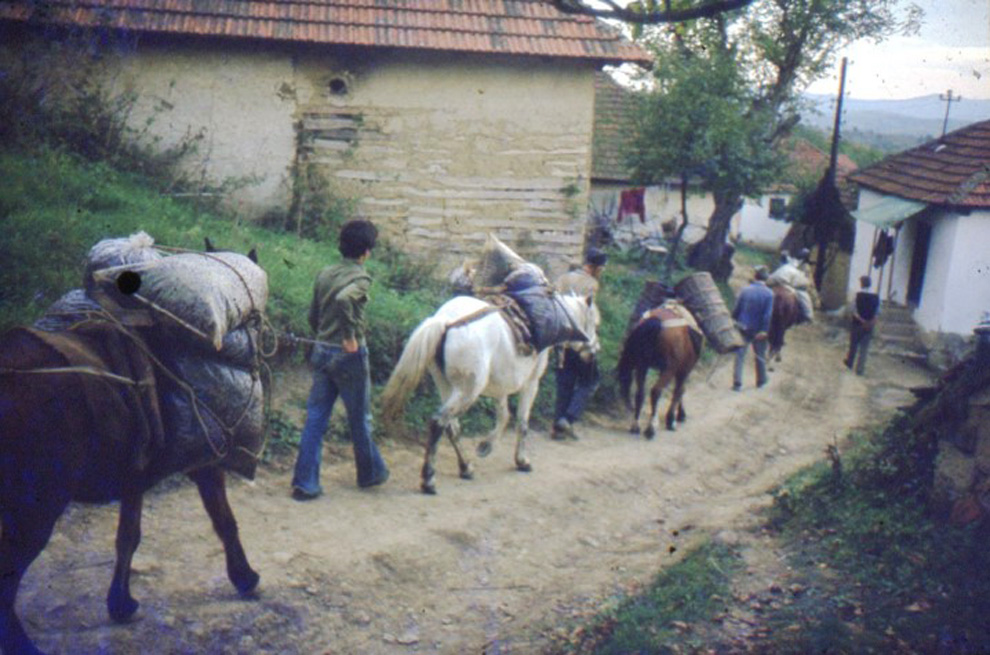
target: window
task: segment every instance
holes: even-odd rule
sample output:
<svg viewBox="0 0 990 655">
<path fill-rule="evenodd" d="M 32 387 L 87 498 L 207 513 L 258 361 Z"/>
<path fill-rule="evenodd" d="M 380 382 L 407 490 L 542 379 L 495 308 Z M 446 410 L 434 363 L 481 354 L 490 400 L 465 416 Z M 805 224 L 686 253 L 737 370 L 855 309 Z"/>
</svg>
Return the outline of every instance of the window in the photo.
<svg viewBox="0 0 990 655">
<path fill-rule="evenodd" d="M 769 218 L 782 219 L 786 217 L 786 208 L 787 204 L 785 198 L 779 197 L 773 197 L 770 199 L 769 214 Z"/>
</svg>

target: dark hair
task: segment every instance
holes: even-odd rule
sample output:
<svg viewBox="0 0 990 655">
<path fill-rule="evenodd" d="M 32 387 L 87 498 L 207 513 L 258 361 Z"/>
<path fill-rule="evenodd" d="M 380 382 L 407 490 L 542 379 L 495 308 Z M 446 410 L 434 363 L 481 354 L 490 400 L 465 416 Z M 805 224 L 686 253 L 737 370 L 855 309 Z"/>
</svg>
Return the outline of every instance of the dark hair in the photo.
<svg viewBox="0 0 990 655">
<path fill-rule="evenodd" d="M 755 269 L 755 279 L 757 280 L 764 281 L 768 280 L 769 276 L 768 270 L 765 267 L 761 266 Z"/>
<path fill-rule="evenodd" d="M 608 258 L 607 254 L 603 251 L 595 247 L 590 247 L 585 254 L 585 263 L 594 266 L 602 266 L 606 265 Z"/>
<path fill-rule="evenodd" d="M 349 221 L 342 226 L 339 237 L 338 249 L 343 256 L 347 258 L 355 259 L 374 248 L 378 232 L 376 227 L 370 221 L 359 219 Z"/>
<path fill-rule="evenodd" d="M 868 276 L 860 276 L 860 283 L 862 288 L 868 288 L 871 286 L 872 282 L 871 278 Z"/>
</svg>

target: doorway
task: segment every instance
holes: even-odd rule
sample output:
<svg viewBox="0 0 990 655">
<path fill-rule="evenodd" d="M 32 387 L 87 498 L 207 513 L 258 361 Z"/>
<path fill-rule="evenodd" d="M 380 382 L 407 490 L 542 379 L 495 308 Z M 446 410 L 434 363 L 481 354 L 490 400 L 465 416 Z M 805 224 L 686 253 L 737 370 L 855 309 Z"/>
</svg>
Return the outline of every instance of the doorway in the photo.
<svg viewBox="0 0 990 655">
<path fill-rule="evenodd" d="M 907 293 L 907 302 L 916 307 L 920 305 L 931 239 L 932 228 L 930 223 L 918 220 L 915 224 L 915 240 L 912 257 Z"/>
</svg>

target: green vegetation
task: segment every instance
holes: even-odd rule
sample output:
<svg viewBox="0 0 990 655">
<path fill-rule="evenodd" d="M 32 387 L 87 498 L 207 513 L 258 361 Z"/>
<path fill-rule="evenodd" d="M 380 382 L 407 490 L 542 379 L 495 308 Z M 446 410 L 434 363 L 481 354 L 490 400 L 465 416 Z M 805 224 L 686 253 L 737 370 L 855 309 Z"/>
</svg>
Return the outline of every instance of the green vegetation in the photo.
<svg viewBox="0 0 990 655">
<path fill-rule="evenodd" d="M 218 247 L 243 252 L 257 247 L 261 264 L 268 272 L 271 292 L 267 315 L 279 332 L 309 336 L 306 318 L 316 271 L 340 258 L 329 232 L 345 218 L 341 202 L 308 203 L 304 229 L 328 238 L 299 237 L 291 225 L 275 229 L 245 224 L 215 208 L 176 198 L 162 191 L 168 185 L 139 173 L 124 172 L 104 163 L 90 161 L 63 148 L 45 147 L 0 149 L 0 173 L 6 184 L 0 203 L 5 233 L 0 250 L 5 265 L 0 271 L 0 329 L 33 322 L 64 292 L 81 286 L 85 258 L 90 248 L 102 238 L 125 236 L 143 229 L 161 246 L 202 250 L 204 237 L 210 237 Z M 447 298 L 445 286 L 437 280 L 436 269 L 383 244 L 368 264 L 376 281 L 368 311 L 373 378 L 376 387 L 385 383 L 411 330 Z M 606 272 L 600 299 L 603 379 L 592 409 L 601 412 L 618 408 L 618 387 L 613 375 L 625 329 L 645 280 L 658 276 L 616 253 Z M 407 413 L 406 424 L 410 433 L 423 434 L 429 416 L 438 401 L 430 382 L 422 384 Z M 493 426 L 494 406 L 484 400 L 462 420 L 465 435 L 480 433 Z M 551 374 L 542 386 L 533 413 L 534 426 L 544 427 L 551 419 L 554 394 Z"/>
<path fill-rule="evenodd" d="M 779 574 L 795 584 L 772 587 L 764 598 L 740 597 L 731 592 L 741 580 L 740 553 L 716 542 L 705 543 L 677 564 L 663 571 L 644 593 L 611 600 L 591 623 L 570 631 L 554 651 L 577 653 L 641 653 L 770 652 L 783 654 L 922 652 L 961 653 L 990 652 L 990 626 L 985 619 L 990 603 L 990 551 L 986 548 L 990 527 L 984 523 L 961 528 L 937 522 L 929 514 L 926 500 L 933 480 L 934 440 L 913 428 L 909 418 L 902 414 L 884 427 L 852 433 L 842 455 L 830 448 L 828 459 L 799 472 L 774 491 L 774 502 L 767 514 L 763 534 L 772 537 L 772 559 L 780 562 Z M 753 629 L 743 638 L 722 626 L 726 617 L 750 615 L 756 604 L 758 615 L 746 620 Z M 757 548 L 771 548 L 765 540 Z"/>
</svg>

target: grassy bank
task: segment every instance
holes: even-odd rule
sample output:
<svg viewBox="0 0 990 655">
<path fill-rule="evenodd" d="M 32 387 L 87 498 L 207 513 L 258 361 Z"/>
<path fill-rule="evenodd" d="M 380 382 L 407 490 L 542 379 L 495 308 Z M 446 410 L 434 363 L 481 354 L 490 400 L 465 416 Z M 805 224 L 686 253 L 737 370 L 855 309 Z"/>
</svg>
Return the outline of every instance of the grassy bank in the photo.
<svg viewBox="0 0 990 655">
<path fill-rule="evenodd" d="M 937 522 L 929 515 L 926 500 L 931 481 L 931 455 L 926 438 L 911 431 L 903 416 L 882 429 L 852 434 L 843 453 L 800 472 L 775 491 L 775 500 L 760 531 L 735 545 L 708 542 L 663 572 L 644 591 L 606 601 L 598 617 L 562 636 L 551 650 L 556 653 L 869 653 L 990 653 L 990 624 L 985 620 L 990 606 L 990 526 L 956 527 Z M 763 560 L 773 562 L 777 568 L 759 576 L 774 576 L 775 583 L 755 593 L 747 590 L 746 568 L 739 565 L 741 549 L 760 548 Z"/>
<path fill-rule="evenodd" d="M 306 318 L 315 272 L 339 259 L 335 243 L 244 223 L 210 206 L 169 195 L 166 183 L 80 158 L 63 149 L 38 147 L 21 149 L 0 148 L 0 175 L 5 182 L 0 204 L 4 233 L 0 248 L 0 329 L 32 322 L 64 292 L 81 286 L 85 258 L 91 246 L 101 239 L 146 231 L 162 246 L 201 250 L 206 236 L 221 248 L 244 252 L 256 247 L 270 282 L 269 317 L 278 331 L 308 337 Z M 447 298 L 442 272 L 382 245 L 368 264 L 375 280 L 368 312 L 373 379 L 377 390 L 387 379 L 411 330 Z M 603 319 L 601 329 L 603 378 L 592 409 L 608 412 L 618 408 L 618 388 L 613 374 L 627 322 L 645 281 L 657 277 L 657 272 L 642 269 L 638 261 L 615 253 L 606 273 L 599 303 Z M 437 401 L 431 384 L 423 384 L 406 417 L 409 431 L 420 434 Z M 491 404 L 483 402 L 463 421 L 466 435 L 490 429 L 494 413 Z M 543 383 L 533 413 L 535 427 L 545 427 L 552 415 L 553 384 Z M 291 424 L 281 431 L 292 434 Z"/>
</svg>

